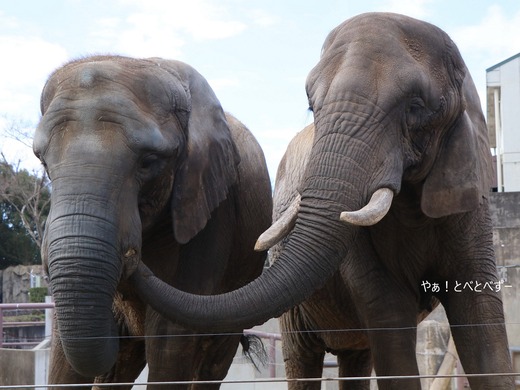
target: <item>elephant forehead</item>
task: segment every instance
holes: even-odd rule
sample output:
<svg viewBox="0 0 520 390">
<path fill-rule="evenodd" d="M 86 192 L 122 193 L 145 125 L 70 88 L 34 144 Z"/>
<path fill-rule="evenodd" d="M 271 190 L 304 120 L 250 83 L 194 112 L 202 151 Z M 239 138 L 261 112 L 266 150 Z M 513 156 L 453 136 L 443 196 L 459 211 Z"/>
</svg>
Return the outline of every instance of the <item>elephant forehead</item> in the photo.
<svg viewBox="0 0 520 390">
<path fill-rule="evenodd" d="M 435 26 L 425 22 L 402 15 L 387 13 L 367 13 L 347 20 L 331 32 L 325 42 L 322 52 L 322 56 L 344 52 L 344 55 L 353 50 L 357 50 L 363 53 L 366 58 L 370 57 L 376 60 L 382 56 L 387 60 L 392 57 L 396 58 L 395 64 L 401 63 L 400 57 L 404 55 L 412 57 L 416 61 L 439 62 L 445 49 L 446 34 Z"/>
<path fill-rule="evenodd" d="M 393 105 L 399 96 L 410 96 L 419 94 L 434 105 L 441 93 L 440 87 L 447 78 L 442 55 L 431 56 L 432 49 L 427 47 L 426 43 L 418 38 L 409 38 L 399 29 L 393 26 L 392 30 L 380 35 L 380 29 L 369 25 L 361 24 L 358 28 L 348 29 L 344 32 L 336 32 L 326 46 L 319 62 L 309 75 L 307 82 L 307 91 L 315 100 L 316 108 L 329 101 L 336 101 L 347 96 L 358 96 L 365 103 L 377 100 L 384 110 L 383 104 Z"/>
<path fill-rule="evenodd" d="M 115 61 L 91 61 L 93 62 L 77 63 L 73 63 L 64 67 L 62 72 L 65 76 L 60 75 L 60 78 L 63 77 L 64 85 L 74 88 L 90 89 L 107 82 L 116 81 L 122 83 L 130 81 L 127 70 Z"/>
<path fill-rule="evenodd" d="M 91 97 L 106 92 L 121 96 L 125 96 L 139 102 L 141 106 L 158 107 L 163 106 L 166 110 L 171 110 L 173 105 L 177 105 L 185 109 L 187 105 L 183 87 L 179 81 L 150 61 L 139 61 L 131 59 L 120 59 L 96 60 L 85 62 L 71 63 L 63 68 L 61 72 L 57 73 L 54 78 L 57 83 L 57 90 L 67 90 L 71 93 L 75 93 L 79 97 L 86 96 L 87 91 L 92 93 Z"/>
<path fill-rule="evenodd" d="M 101 72 L 100 68 L 94 66 L 91 64 L 87 64 L 81 69 L 77 72 L 76 76 L 79 88 L 92 88 L 95 84 L 97 79 L 104 77 L 110 78 L 110 74 L 105 71 Z"/>
</svg>

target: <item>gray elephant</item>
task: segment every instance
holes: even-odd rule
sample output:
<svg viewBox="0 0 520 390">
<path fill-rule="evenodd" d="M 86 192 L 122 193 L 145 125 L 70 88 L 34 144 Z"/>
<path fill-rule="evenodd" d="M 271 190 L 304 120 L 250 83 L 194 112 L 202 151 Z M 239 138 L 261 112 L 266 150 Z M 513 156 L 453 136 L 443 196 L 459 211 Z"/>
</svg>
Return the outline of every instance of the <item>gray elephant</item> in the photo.
<svg viewBox="0 0 520 390">
<path fill-rule="evenodd" d="M 228 335 L 196 337 L 192 330 L 166 319 L 141 301 L 128 278 L 141 260 L 164 281 L 185 291 L 200 294 L 216 294 L 236 289 L 260 275 L 267 254 L 253 251 L 256 238 L 271 224 L 272 196 L 264 155 L 252 134 L 235 118 L 224 112 L 206 80 L 195 70 L 184 63 L 156 58 L 140 59 L 112 56 L 94 56 L 70 62 L 54 72 L 43 89 L 41 101 L 42 117 L 34 137 L 34 151 L 46 168 L 52 183 L 51 207 L 42 247 L 42 259 L 47 266 L 56 309 L 57 326 L 51 361 L 50 383 L 79 383 L 96 382 L 133 382 L 147 361 L 150 381 L 216 380 L 224 378 L 235 354 L 243 328 L 232 326 Z"/>
<path fill-rule="evenodd" d="M 314 139 L 285 157 L 297 162 L 292 172 L 283 161 L 278 172 L 277 197 L 285 191 L 285 202 L 277 198 L 278 210 L 288 209 L 259 240 L 258 247 L 265 249 L 285 237 L 274 264 L 249 285 L 227 294 L 207 297 L 195 296 L 164 285 L 141 263 L 132 278 L 144 300 L 153 303 L 163 314 L 186 324 L 218 330 L 257 324 L 290 310 L 283 318 L 289 329 L 309 330 L 310 334 L 288 338 L 288 363 L 291 376 L 320 376 L 323 352 L 327 347 L 339 354 L 340 375 L 366 375 L 372 363 L 378 376 L 394 376 L 377 382 L 380 389 L 420 389 L 419 378 L 397 378 L 419 374 L 415 355 L 417 323 L 440 301 L 445 308 L 462 365 L 467 374 L 512 373 L 492 242 L 492 231 L 488 207 L 491 165 L 486 126 L 476 89 L 457 48 L 447 34 L 431 24 L 400 15 L 385 13 L 368 13 L 350 19 L 331 31 L 324 44 L 320 61 L 308 76 L 306 88 L 315 123 Z M 502 376 L 477 376 L 469 378 L 471 389 L 514 389 L 512 375 Z M 357 388 L 366 387 L 366 382 L 357 381 Z M 310 388 L 319 386 L 305 383 L 301 387 Z"/>
</svg>

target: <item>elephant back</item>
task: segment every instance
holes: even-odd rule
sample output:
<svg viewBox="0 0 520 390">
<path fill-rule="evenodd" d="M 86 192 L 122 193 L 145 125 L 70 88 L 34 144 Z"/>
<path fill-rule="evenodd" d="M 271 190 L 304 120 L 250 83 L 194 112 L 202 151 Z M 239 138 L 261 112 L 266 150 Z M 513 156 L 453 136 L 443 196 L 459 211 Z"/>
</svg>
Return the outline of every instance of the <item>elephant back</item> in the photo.
<svg viewBox="0 0 520 390">
<path fill-rule="evenodd" d="M 310 124 L 297 134 L 291 141 L 278 167 L 273 198 L 273 222 L 277 221 L 280 217 L 288 208 L 299 194 L 298 190 L 303 179 L 309 158 L 314 138 L 315 129 L 314 124 Z M 269 263 L 273 264 L 279 256 L 285 244 L 287 237 L 271 248 L 269 252 Z"/>
</svg>

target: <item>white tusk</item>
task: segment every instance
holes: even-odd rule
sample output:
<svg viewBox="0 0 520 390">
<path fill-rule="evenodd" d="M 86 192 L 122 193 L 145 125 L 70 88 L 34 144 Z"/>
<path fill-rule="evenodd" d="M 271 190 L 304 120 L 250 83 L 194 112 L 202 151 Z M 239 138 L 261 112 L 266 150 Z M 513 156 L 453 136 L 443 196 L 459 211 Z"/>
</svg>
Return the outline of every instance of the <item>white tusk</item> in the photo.
<svg viewBox="0 0 520 390">
<path fill-rule="evenodd" d="M 276 222 L 275 222 L 263 233 L 259 237 L 255 245 L 255 251 L 263 251 L 267 250 L 273 246 L 286 236 L 288 235 L 295 225 L 299 209 L 301 198 L 302 197 L 298 194 L 294 200 Z"/>
<path fill-rule="evenodd" d="M 345 211 L 341 213 L 340 220 L 358 226 L 370 226 L 375 224 L 381 220 L 388 212 L 392 203 L 393 195 L 393 191 L 387 188 L 379 188 L 372 196 L 368 204 L 358 211 Z"/>
</svg>

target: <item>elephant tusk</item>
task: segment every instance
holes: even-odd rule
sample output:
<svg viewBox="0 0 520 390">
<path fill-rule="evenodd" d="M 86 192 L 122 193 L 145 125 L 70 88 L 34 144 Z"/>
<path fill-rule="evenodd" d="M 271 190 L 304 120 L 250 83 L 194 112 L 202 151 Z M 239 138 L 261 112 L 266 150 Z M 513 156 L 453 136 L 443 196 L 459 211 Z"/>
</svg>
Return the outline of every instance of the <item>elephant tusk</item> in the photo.
<svg viewBox="0 0 520 390">
<path fill-rule="evenodd" d="M 299 209 L 301 198 L 300 193 L 297 196 L 277 221 L 272 224 L 265 232 L 260 235 L 255 245 L 255 251 L 263 251 L 267 250 L 273 246 L 286 236 L 288 235 L 295 225 Z"/>
<path fill-rule="evenodd" d="M 358 226 L 370 226 L 379 222 L 388 212 L 392 203 L 393 195 L 393 191 L 387 188 L 379 188 L 372 196 L 368 204 L 360 210 L 354 211 L 345 211 L 340 214 L 340 220 Z"/>
</svg>

